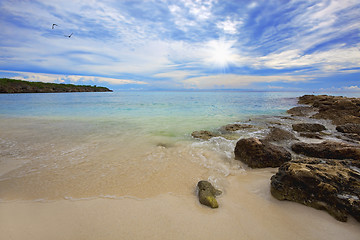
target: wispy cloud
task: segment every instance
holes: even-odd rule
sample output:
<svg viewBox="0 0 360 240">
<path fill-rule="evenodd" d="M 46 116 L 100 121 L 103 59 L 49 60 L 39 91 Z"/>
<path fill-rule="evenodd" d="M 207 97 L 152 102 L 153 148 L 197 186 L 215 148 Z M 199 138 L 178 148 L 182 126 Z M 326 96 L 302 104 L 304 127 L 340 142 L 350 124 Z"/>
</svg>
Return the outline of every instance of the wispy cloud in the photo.
<svg viewBox="0 0 360 240">
<path fill-rule="evenodd" d="M 356 92 L 360 92 L 360 87 L 356 85 L 352 86 L 348 86 L 338 87 L 333 87 L 335 86 L 328 88 L 320 88 L 320 91 L 327 91 L 331 92 L 338 91 L 343 91 Z"/>
<path fill-rule="evenodd" d="M 295 82 L 308 81 L 313 78 L 310 76 L 296 76 L 284 75 L 262 76 L 247 75 L 225 74 L 220 74 L 218 75 L 214 75 L 189 78 L 183 81 L 185 88 L 206 89 L 229 89 L 233 88 L 237 89 L 247 87 L 254 83 L 265 82 L 263 83 L 278 82 Z"/>
<path fill-rule="evenodd" d="M 49 82 L 60 83 L 69 83 L 86 82 L 90 82 L 94 83 L 98 82 L 111 84 L 113 85 L 136 84 L 142 85 L 147 84 L 147 82 L 127 79 L 110 78 L 106 77 L 92 76 L 70 75 L 54 74 L 38 73 L 26 72 L 12 71 L 8 71 L 0 70 L 0 72 L 5 73 L 12 75 L 10 78 L 29 81 Z"/>
<path fill-rule="evenodd" d="M 333 0 L 253 1 L 241 0 L 231 1 L 205 0 L 117 1 L 69 1 L 14 1 L 6 0 L 0 2 L 0 26 L 2 30 L 0 37 L 0 69 L 9 71 L 30 72 L 63 76 L 100 76 L 94 79 L 86 78 L 89 82 L 101 81 L 100 77 L 104 78 L 147 82 L 149 87 L 163 85 L 181 87 L 197 86 L 199 88 L 222 87 L 231 88 L 263 83 L 262 87 L 267 88 L 269 80 L 286 76 L 293 82 L 304 80 L 298 75 L 311 76 L 312 81 L 324 81 L 320 77 L 336 74 L 360 74 L 360 3 L 356 0 L 337 1 Z M 218 78 L 222 74 L 230 77 L 228 81 Z M 50 29 L 53 22 L 60 25 L 54 29 Z M 288 80 L 280 80 L 285 87 Z M 73 32 L 72 38 L 63 37 Z M 202 79 L 210 81 L 206 84 Z"/>
</svg>

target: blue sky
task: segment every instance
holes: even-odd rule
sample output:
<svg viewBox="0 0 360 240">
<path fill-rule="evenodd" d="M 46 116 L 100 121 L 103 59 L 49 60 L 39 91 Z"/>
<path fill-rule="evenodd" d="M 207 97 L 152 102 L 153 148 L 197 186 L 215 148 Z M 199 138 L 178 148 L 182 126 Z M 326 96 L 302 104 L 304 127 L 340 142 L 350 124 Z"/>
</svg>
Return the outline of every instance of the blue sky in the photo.
<svg viewBox="0 0 360 240">
<path fill-rule="evenodd" d="M 250 1 L 240 0 L 143 0 L 107 0 L 103 1 L 89 0 L 36 1 L 2 0 L 0 4 L 0 76 L 35 81 L 99 85 L 114 89 L 135 90 L 231 89 L 280 91 L 360 90 L 360 0 L 295 0 L 291 1 L 279 0 Z M 73 33 L 71 38 L 64 36 Z M 52 29 L 53 22 L 58 25 Z"/>
</svg>

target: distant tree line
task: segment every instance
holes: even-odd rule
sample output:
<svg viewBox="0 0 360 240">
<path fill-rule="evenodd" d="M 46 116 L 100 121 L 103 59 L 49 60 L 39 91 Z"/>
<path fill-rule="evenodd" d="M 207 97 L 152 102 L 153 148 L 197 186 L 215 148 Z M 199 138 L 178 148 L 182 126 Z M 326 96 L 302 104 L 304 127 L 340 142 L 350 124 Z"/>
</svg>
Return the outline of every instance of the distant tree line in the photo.
<svg viewBox="0 0 360 240">
<path fill-rule="evenodd" d="M 0 93 L 47 93 L 70 92 L 110 92 L 113 91 L 105 87 L 101 87 L 94 85 L 95 86 L 87 85 L 61 84 L 54 83 L 34 82 L 4 78 L 0 78 Z"/>
</svg>

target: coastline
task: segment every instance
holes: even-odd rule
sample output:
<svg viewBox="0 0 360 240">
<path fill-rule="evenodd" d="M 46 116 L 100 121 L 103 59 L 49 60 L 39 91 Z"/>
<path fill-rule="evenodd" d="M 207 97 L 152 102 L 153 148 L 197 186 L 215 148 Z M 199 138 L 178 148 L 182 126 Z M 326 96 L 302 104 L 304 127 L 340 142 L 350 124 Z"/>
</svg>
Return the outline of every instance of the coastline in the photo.
<svg viewBox="0 0 360 240">
<path fill-rule="evenodd" d="M 0 94 L 28 93 L 53 93 L 76 92 L 111 92 L 113 91 L 105 87 L 85 85 L 63 84 L 52 83 L 38 82 L 34 82 L 12 79 L 4 78 L 0 78 Z"/>
<path fill-rule="evenodd" d="M 38 201 L 34 200 L 22 201 L 6 201 L 0 202 L 0 238 L 9 239 L 149 239 L 182 239 L 186 238 L 207 239 L 314 239 L 357 239 L 360 235 L 360 223 L 350 216 L 347 223 L 339 222 L 325 211 L 321 211 L 289 201 L 279 201 L 272 196 L 270 191 L 271 177 L 277 172 L 277 168 L 252 169 L 239 162 L 244 167 L 245 171 L 230 172 L 219 185 L 224 192 L 218 199 L 220 207 L 214 210 L 201 205 L 198 201 L 195 191 L 196 179 L 210 173 L 191 173 L 199 177 L 188 180 L 181 193 L 171 193 L 171 186 L 177 186 L 173 182 L 168 187 L 167 193 L 161 193 L 142 198 L 124 197 L 99 197 L 87 199 L 65 200 Z M 276 126 L 290 120 L 286 116 L 280 116 L 261 120 L 264 126 Z M 168 151 L 176 153 L 177 148 L 158 145 L 156 154 L 152 155 L 154 160 Z M 181 168 L 183 164 L 180 158 L 188 155 L 180 156 L 176 161 L 175 170 Z M 193 141 L 200 145 L 209 141 Z M 317 122 L 327 122 L 327 120 L 313 120 Z M 309 142 L 319 142 L 319 139 L 314 139 Z M 191 162 L 188 169 L 194 169 Z M 103 155 L 98 153 L 99 159 Z M 158 183 L 154 177 L 154 184 Z M 254 123 L 256 118 L 249 122 Z M 165 167 L 167 174 L 169 169 Z M 161 182 L 167 184 L 165 180 Z"/>
</svg>

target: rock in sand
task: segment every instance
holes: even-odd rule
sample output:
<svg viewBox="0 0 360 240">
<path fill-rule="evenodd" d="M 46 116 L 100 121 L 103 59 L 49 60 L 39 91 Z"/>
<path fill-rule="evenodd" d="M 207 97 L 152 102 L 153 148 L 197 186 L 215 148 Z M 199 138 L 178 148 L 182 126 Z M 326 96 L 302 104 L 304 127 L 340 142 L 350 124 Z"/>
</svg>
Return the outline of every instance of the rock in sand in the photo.
<svg viewBox="0 0 360 240">
<path fill-rule="evenodd" d="M 221 191 L 214 188 L 210 182 L 206 181 L 199 181 L 197 185 L 198 188 L 198 192 L 199 202 L 204 205 L 208 206 L 212 208 L 218 208 L 219 206 L 217 201 L 215 197 L 218 195 L 220 195 L 222 193 Z"/>
</svg>

